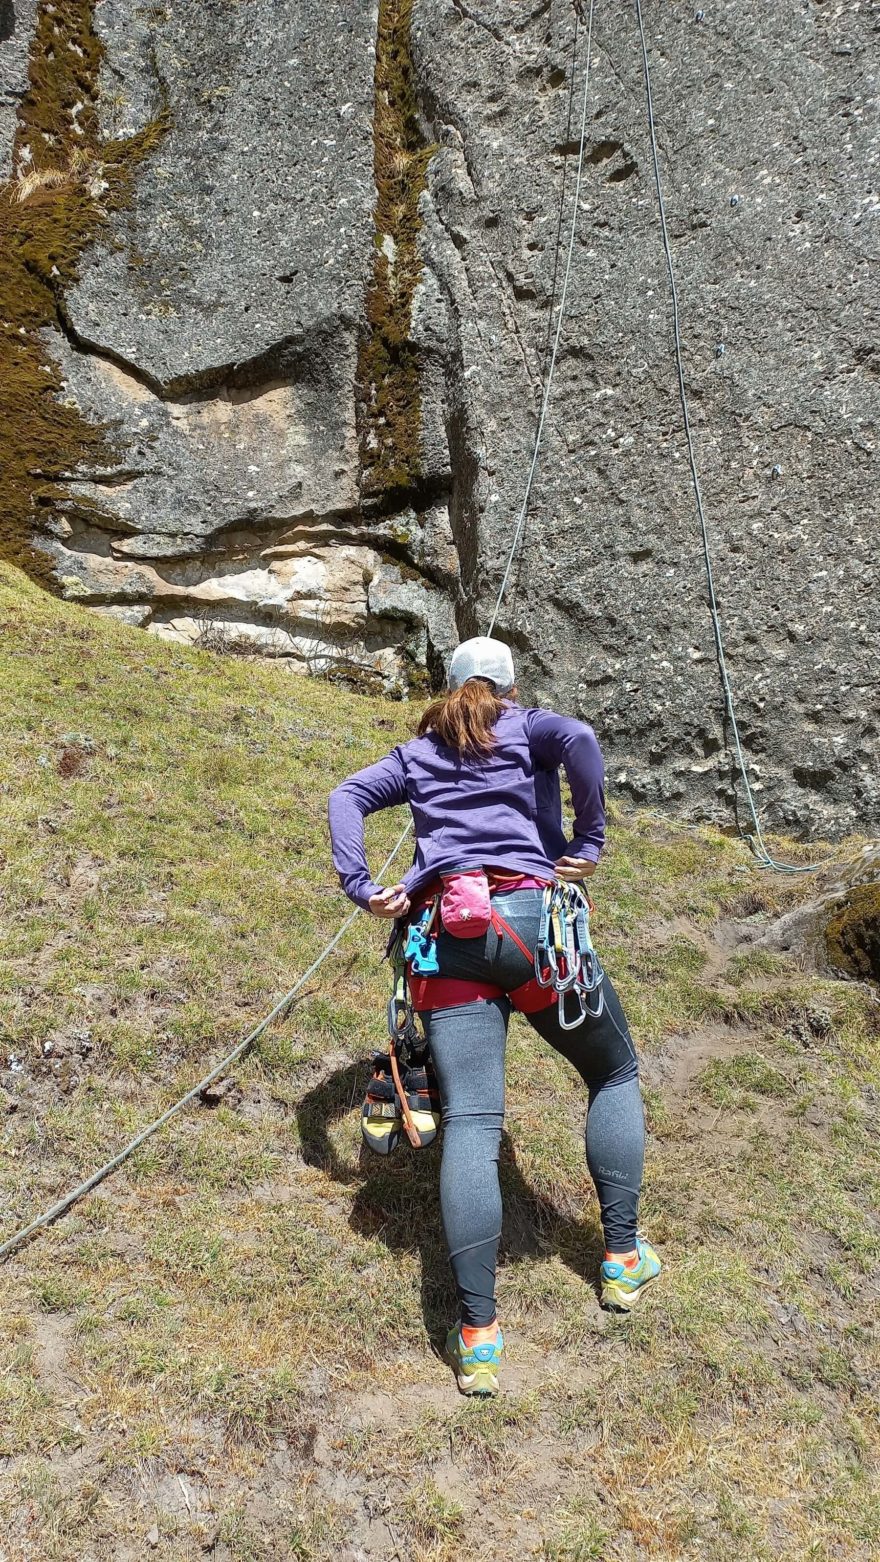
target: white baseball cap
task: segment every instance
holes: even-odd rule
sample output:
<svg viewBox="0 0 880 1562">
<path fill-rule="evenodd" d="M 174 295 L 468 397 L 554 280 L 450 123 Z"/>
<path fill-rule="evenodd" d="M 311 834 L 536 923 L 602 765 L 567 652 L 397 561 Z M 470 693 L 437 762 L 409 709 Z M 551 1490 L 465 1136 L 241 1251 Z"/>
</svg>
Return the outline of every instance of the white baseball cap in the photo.
<svg viewBox="0 0 880 1562">
<path fill-rule="evenodd" d="M 450 692 L 459 689 L 470 679 L 479 677 L 491 681 L 499 695 L 506 694 L 514 687 L 515 681 L 514 665 L 510 649 L 504 642 L 485 636 L 478 636 L 461 643 L 455 650 L 451 659 L 447 681 Z"/>
</svg>

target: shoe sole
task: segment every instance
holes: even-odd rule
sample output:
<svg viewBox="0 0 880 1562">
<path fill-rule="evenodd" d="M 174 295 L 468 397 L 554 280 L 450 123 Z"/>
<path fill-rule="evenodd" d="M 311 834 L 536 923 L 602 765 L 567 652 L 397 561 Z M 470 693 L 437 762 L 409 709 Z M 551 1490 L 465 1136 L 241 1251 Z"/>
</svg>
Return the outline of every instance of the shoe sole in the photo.
<svg viewBox="0 0 880 1562">
<path fill-rule="evenodd" d="M 497 1374 L 486 1371 L 469 1375 L 456 1372 L 456 1382 L 461 1393 L 467 1397 L 488 1398 L 497 1396 L 499 1389 L 499 1380 Z"/>
<path fill-rule="evenodd" d="M 362 1119 L 362 1138 L 368 1149 L 375 1153 L 386 1156 L 393 1152 L 400 1141 L 403 1126 L 401 1119 Z"/>
<path fill-rule="evenodd" d="M 421 1139 L 421 1144 L 418 1148 L 426 1148 L 436 1140 L 441 1120 L 439 1115 L 426 1110 L 412 1109 L 412 1117 L 414 1125 L 418 1131 Z"/>
<path fill-rule="evenodd" d="M 627 1314 L 635 1308 L 644 1293 L 659 1276 L 655 1275 L 648 1278 L 642 1282 L 638 1288 L 631 1293 L 610 1293 L 604 1290 L 600 1296 L 600 1305 L 604 1310 L 620 1314 Z"/>
<path fill-rule="evenodd" d="M 460 1392 L 467 1397 L 489 1398 L 497 1396 L 499 1389 L 499 1373 L 485 1366 L 470 1374 L 461 1371 L 457 1359 L 448 1351 L 444 1351 L 445 1360 L 452 1369 Z"/>
</svg>

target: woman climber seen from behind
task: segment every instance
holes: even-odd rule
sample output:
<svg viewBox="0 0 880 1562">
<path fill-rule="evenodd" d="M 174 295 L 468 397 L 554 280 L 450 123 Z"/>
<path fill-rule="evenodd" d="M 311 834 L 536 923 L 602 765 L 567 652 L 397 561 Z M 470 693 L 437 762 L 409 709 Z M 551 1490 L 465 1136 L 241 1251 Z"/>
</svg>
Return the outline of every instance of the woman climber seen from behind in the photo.
<svg viewBox="0 0 880 1562">
<path fill-rule="evenodd" d="M 636 1230 L 644 1151 L 644 1125 L 636 1053 L 621 1005 L 590 944 L 587 899 L 579 884 L 594 872 L 604 841 L 603 761 L 592 729 L 577 720 L 517 703 L 512 655 L 505 643 L 481 637 L 460 644 L 451 660 L 447 693 L 426 708 L 415 738 L 343 782 L 331 795 L 329 809 L 334 863 L 348 897 L 377 917 L 398 919 L 407 936 L 407 971 L 413 1007 L 421 1018 L 439 1085 L 444 1133 L 440 1179 L 441 1214 L 462 1315 L 445 1347 L 462 1392 L 495 1394 L 504 1341 L 496 1319 L 495 1274 L 502 1213 L 497 1165 L 503 1118 L 505 1042 L 512 1007 L 575 1068 L 588 1088 L 586 1160 L 598 1194 L 606 1251 L 601 1268 L 601 1302 L 606 1308 L 627 1313 L 660 1270 L 659 1257 Z M 364 816 L 405 803 L 412 809 L 416 839 L 414 864 L 398 884 L 384 889 L 371 879 L 364 848 Z M 563 836 L 559 765 L 567 774 L 575 816 L 573 839 Z"/>
</svg>

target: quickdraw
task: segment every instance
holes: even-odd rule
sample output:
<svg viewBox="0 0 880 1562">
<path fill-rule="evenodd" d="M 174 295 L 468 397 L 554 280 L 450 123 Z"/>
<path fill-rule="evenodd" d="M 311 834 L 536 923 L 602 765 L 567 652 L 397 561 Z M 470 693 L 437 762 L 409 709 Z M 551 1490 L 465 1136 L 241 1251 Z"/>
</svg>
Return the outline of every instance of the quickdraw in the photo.
<svg viewBox="0 0 880 1562">
<path fill-rule="evenodd" d="M 590 936 L 590 902 L 584 891 L 577 884 L 553 883 L 544 890 L 535 955 L 535 979 L 542 988 L 552 988 L 559 994 L 559 1021 L 561 1029 L 570 1030 L 576 1028 L 588 1017 L 598 1019 L 604 1010 L 603 970 Z M 573 1019 L 568 1019 L 566 1003 L 570 994 L 577 1000 L 577 1013 Z M 588 1000 L 595 994 L 595 1006 Z"/>
</svg>

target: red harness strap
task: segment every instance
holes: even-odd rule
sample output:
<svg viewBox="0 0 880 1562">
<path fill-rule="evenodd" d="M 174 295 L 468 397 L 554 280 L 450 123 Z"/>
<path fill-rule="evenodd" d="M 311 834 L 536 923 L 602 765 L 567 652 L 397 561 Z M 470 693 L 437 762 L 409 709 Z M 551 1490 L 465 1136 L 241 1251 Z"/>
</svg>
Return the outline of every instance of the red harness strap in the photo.
<svg viewBox="0 0 880 1562">
<path fill-rule="evenodd" d="M 551 988 L 542 987 L 534 977 L 508 994 L 515 1011 L 526 1014 L 538 1012 L 557 1002 L 558 994 Z"/>
<path fill-rule="evenodd" d="M 439 1008 L 454 1007 L 477 1001 L 504 996 L 504 989 L 492 983 L 436 976 L 418 976 L 411 973 L 407 975 L 413 1010 L 417 1013 L 429 1012 Z"/>
<path fill-rule="evenodd" d="M 504 996 L 504 990 L 499 986 L 486 982 L 447 978 L 441 976 L 423 977 L 413 975 L 408 978 L 413 1010 L 417 1013 L 427 1013 L 439 1008 L 454 1007 Z M 557 996 L 552 988 L 543 988 L 533 978 L 507 994 L 514 1008 L 524 1014 L 538 1012 L 556 1002 Z"/>
</svg>

